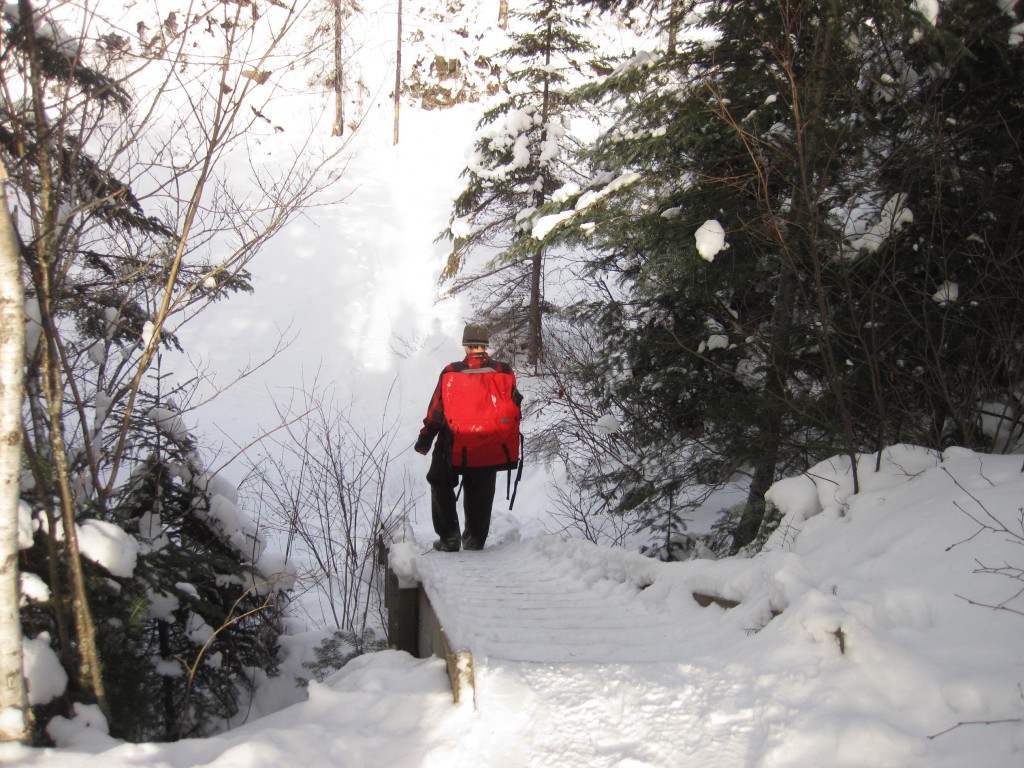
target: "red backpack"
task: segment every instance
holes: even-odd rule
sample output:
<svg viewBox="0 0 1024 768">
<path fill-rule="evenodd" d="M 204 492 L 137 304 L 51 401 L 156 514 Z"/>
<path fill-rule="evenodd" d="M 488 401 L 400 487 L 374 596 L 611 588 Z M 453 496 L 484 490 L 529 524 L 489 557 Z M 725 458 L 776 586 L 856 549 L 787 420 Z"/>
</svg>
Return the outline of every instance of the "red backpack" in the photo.
<svg viewBox="0 0 1024 768">
<path fill-rule="evenodd" d="M 469 468 L 516 469 L 519 463 L 521 442 L 520 433 L 521 411 L 512 396 L 516 378 L 509 372 L 501 372 L 488 367 L 449 372 L 442 375 L 441 392 L 444 414 L 453 438 L 451 464 L 456 472 Z"/>
</svg>

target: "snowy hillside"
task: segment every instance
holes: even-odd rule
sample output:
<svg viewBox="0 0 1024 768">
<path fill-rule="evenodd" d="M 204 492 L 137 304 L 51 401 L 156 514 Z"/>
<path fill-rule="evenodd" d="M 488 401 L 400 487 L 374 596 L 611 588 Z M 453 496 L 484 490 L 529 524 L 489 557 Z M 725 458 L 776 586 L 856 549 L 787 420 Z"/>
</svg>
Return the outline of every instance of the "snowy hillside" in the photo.
<svg viewBox="0 0 1024 768">
<path fill-rule="evenodd" d="M 880 472 L 872 472 L 874 457 L 864 457 L 861 494 L 849 496 L 849 474 L 838 459 L 776 485 L 771 493 L 788 516 L 766 553 L 751 559 L 663 564 L 620 550 L 549 537 L 518 538 L 517 522 L 506 517 L 488 550 L 447 556 L 476 574 L 471 600 L 461 583 L 433 584 L 451 598 L 452 632 L 475 651 L 477 704 L 452 705 L 444 664 L 391 651 L 361 657 L 321 684 L 310 683 L 309 699 L 214 738 L 161 745 L 120 745 L 104 735 L 89 711 L 51 728 L 62 747 L 54 750 L 1 749 L 0 759 L 26 766 L 75 768 L 101 761 L 107 766 L 194 766 L 268 768 L 297 762 L 309 766 L 437 766 L 609 768 L 616 766 L 772 766 L 1004 768 L 1024 761 L 1024 666 L 1018 650 L 1024 621 L 1019 582 L 1024 484 L 1019 457 L 992 457 L 951 449 L 943 458 L 921 449 L 897 447 L 886 453 Z M 507 580 L 521 585 L 532 574 L 578 600 L 539 602 L 520 619 L 499 591 Z M 438 579 L 437 553 L 421 554 L 410 546 L 404 567 L 428 583 Z M 699 607 L 694 592 L 739 602 L 734 608 Z M 569 605 L 591 603 L 596 597 L 603 608 L 588 617 Z M 620 611 L 632 617 L 632 624 L 611 629 Z M 303 649 L 295 646 L 289 669 L 295 669 Z M 555 641 L 560 629 L 576 644 Z M 586 650 L 604 647 L 608 653 L 596 658 Z"/>
</svg>

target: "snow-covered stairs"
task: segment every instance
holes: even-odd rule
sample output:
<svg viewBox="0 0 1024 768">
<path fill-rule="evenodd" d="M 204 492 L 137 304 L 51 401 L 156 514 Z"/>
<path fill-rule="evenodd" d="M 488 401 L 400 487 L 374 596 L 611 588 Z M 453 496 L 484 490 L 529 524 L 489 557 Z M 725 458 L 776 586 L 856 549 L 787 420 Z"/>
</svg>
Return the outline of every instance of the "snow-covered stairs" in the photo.
<svg viewBox="0 0 1024 768">
<path fill-rule="evenodd" d="M 602 572 L 595 572 L 592 564 L 573 556 L 573 550 L 557 539 L 535 539 L 504 544 L 477 552 L 443 553 L 431 551 L 417 559 L 417 576 L 453 649 L 470 652 L 478 662 L 488 659 L 541 663 L 667 661 L 682 659 L 681 627 L 638 598 L 646 585 L 634 570 L 609 568 L 606 560 L 601 561 Z"/>
<path fill-rule="evenodd" d="M 612 767 L 652 765 L 644 734 L 657 731 L 670 752 L 704 754 L 702 765 L 742 765 L 755 713 L 749 702 L 749 686 L 733 690 L 734 683 L 717 670 L 695 662 L 683 638 L 685 625 L 665 613 L 664 595 L 652 600 L 645 590 L 657 564 L 627 552 L 588 547 L 586 542 L 565 542 L 553 537 L 503 543 L 480 552 L 441 553 L 420 551 L 399 565 L 407 585 L 416 580 L 421 586 L 421 622 L 425 608 L 442 628 L 456 700 L 472 701 L 489 722 L 502 723 L 476 746 L 480 754 L 503 755 L 492 765 L 504 768 Z M 722 695 L 736 696 L 734 712 L 726 719 L 710 710 L 708 701 Z M 692 603 L 691 594 L 677 596 Z"/>
</svg>

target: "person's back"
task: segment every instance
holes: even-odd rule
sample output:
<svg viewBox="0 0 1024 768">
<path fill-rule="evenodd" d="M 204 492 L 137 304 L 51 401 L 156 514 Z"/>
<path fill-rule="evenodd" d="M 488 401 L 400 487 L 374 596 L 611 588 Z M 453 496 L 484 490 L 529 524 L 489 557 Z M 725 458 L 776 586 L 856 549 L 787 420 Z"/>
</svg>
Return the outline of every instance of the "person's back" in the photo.
<svg viewBox="0 0 1024 768">
<path fill-rule="evenodd" d="M 517 390 L 514 372 L 507 363 L 494 360 L 488 355 L 489 333 L 483 325 L 469 324 L 464 329 L 463 340 L 466 356 L 464 360 L 451 363 L 440 374 L 414 450 L 425 455 L 437 437 L 427 478 L 431 488 L 432 522 L 439 538 L 433 548 L 443 551 L 473 550 L 482 549 L 488 535 L 497 471 L 514 467 L 518 460 L 521 394 Z M 465 526 L 460 536 L 455 493 L 460 474 L 463 482 Z"/>
</svg>

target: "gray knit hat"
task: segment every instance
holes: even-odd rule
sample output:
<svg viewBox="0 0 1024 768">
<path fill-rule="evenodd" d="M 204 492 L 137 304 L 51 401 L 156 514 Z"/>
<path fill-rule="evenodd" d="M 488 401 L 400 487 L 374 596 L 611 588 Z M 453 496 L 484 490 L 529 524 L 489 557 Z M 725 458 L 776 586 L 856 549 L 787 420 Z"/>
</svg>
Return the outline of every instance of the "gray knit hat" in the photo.
<svg viewBox="0 0 1024 768">
<path fill-rule="evenodd" d="M 474 346 L 481 345 L 486 347 L 489 343 L 489 335 L 487 327 L 483 325 L 470 323 L 465 326 L 462 343 L 465 346 Z"/>
</svg>

